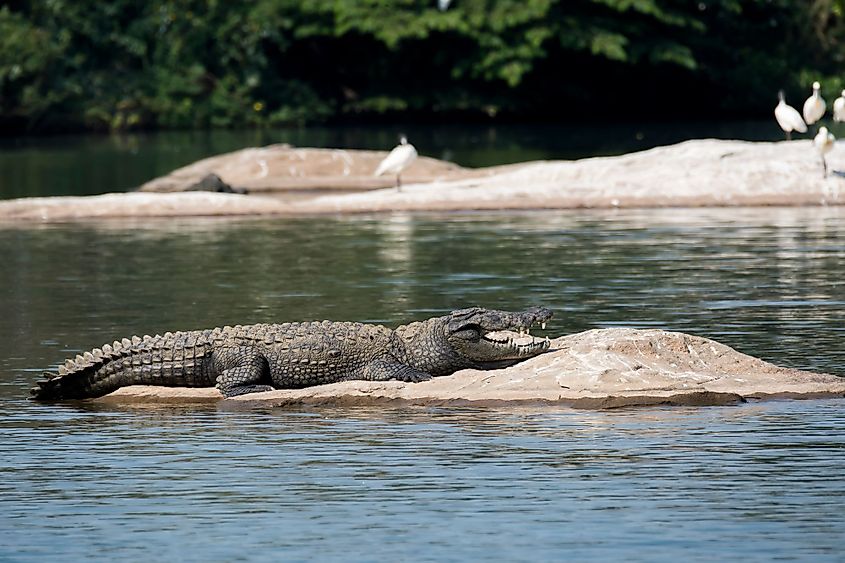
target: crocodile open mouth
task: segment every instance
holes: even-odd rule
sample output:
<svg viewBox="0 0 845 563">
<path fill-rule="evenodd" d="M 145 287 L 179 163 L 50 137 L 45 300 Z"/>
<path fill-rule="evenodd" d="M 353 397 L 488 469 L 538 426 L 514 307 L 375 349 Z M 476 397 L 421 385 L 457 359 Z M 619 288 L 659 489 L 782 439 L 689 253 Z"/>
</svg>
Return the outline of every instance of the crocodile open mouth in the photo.
<svg viewBox="0 0 845 563">
<path fill-rule="evenodd" d="M 509 350 L 519 355 L 528 354 L 535 354 L 539 351 L 547 350 L 550 346 L 550 341 L 548 337 L 541 338 L 532 336 L 528 333 L 528 328 L 517 332 L 508 330 L 489 332 L 482 335 L 482 340 L 493 345 L 496 348 Z"/>
<path fill-rule="evenodd" d="M 550 347 L 550 341 L 548 337 L 540 338 L 531 336 L 530 331 L 533 326 L 539 325 L 541 329 L 545 329 L 546 325 L 546 320 L 550 314 L 539 317 L 543 320 L 528 321 L 531 323 L 524 326 L 517 326 L 510 330 L 502 330 L 486 332 L 481 335 L 482 340 L 491 344 L 495 347 L 501 349 L 507 349 L 512 351 L 518 355 L 533 355 Z"/>
<path fill-rule="evenodd" d="M 481 339 L 499 350 L 507 350 L 519 356 L 528 355 L 534 355 L 538 353 L 549 349 L 551 342 L 548 337 L 540 338 L 531 335 L 531 326 L 516 327 L 516 330 L 498 330 L 485 333 L 481 335 Z M 539 321 L 532 324 L 539 324 L 541 329 L 546 329 L 546 321 Z"/>
<path fill-rule="evenodd" d="M 446 328 L 448 337 L 457 351 L 465 357 L 483 366 L 492 366 L 505 365 L 537 355 L 549 349 L 551 345 L 549 338 L 537 338 L 530 335 L 531 326 L 538 326 L 543 330 L 553 315 L 551 310 L 540 307 L 531 307 L 521 312 L 513 312 L 472 308 L 452 312 Z"/>
</svg>

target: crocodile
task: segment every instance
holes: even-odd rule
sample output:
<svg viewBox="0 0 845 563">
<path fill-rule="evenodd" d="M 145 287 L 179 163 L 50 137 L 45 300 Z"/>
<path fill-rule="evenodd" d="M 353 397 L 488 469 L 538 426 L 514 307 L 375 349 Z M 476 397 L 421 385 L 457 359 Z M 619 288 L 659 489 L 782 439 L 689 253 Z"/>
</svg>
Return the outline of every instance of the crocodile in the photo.
<svg viewBox="0 0 845 563">
<path fill-rule="evenodd" d="M 31 391 L 34 398 L 41 400 L 82 399 L 103 396 L 123 386 L 140 385 L 215 387 L 226 397 L 286 388 L 299 388 L 356 379 L 376 381 L 395 380 L 413 383 L 451 374 L 463 368 L 491 369 L 506 366 L 537 355 L 549 349 L 550 339 L 530 336 L 530 327 L 539 323 L 543 328 L 553 313 L 547 308 L 533 307 L 520 312 L 512 312 L 472 307 L 390 329 L 382 325 L 350 322 L 300 322 L 228 326 L 206 330 L 170 332 L 161 335 L 125 338 L 68 359 L 56 372 L 47 372 Z"/>
</svg>

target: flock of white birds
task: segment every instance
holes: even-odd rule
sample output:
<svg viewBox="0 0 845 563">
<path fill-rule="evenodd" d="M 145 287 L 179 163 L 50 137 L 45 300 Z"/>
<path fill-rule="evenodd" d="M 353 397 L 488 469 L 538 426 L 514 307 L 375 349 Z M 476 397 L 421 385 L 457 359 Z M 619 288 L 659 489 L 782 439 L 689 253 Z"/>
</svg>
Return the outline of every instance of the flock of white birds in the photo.
<svg viewBox="0 0 845 563">
<path fill-rule="evenodd" d="M 779 91 L 779 102 L 774 111 L 776 120 L 785 133 L 787 140 L 791 140 L 792 131 L 803 133 L 807 132 L 808 126 L 814 124 L 823 118 L 826 110 L 826 102 L 821 96 L 820 91 L 821 87 L 819 81 L 812 84 L 813 92 L 803 104 L 803 116 L 794 108 L 786 103 L 783 91 Z M 833 149 L 836 140 L 833 134 L 826 127 L 821 126 L 812 141 L 821 158 L 824 176 L 827 177 L 827 167 L 825 155 Z M 835 122 L 845 122 L 845 89 L 833 103 L 833 118 Z"/>
</svg>

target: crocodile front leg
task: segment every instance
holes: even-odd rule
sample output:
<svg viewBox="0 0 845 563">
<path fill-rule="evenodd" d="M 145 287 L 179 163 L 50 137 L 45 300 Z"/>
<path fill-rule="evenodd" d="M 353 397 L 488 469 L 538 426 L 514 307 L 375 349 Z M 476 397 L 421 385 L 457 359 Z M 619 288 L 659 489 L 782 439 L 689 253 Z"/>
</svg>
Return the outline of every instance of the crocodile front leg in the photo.
<svg viewBox="0 0 845 563">
<path fill-rule="evenodd" d="M 413 383 L 426 381 L 432 378 L 430 374 L 421 371 L 404 364 L 382 360 L 375 360 L 368 363 L 364 370 L 364 375 L 363 379 L 375 381 L 379 381 L 396 380 Z"/>
<path fill-rule="evenodd" d="M 226 398 L 251 393 L 270 391 L 275 388 L 270 385 L 259 384 L 260 382 L 269 380 L 269 365 L 265 356 L 253 348 L 232 346 L 216 349 L 213 356 L 217 373 L 216 386 Z"/>
</svg>

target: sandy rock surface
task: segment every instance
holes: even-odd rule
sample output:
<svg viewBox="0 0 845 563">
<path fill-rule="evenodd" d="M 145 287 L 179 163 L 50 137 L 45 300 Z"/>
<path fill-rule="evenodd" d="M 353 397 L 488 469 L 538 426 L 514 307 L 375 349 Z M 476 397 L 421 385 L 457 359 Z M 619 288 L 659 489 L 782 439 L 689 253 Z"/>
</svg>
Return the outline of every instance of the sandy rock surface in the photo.
<svg viewBox="0 0 845 563">
<path fill-rule="evenodd" d="M 506 369 L 487 371 L 467 370 L 421 383 L 351 381 L 296 390 L 279 390 L 227 399 L 225 404 L 243 407 L 321 404 L 340 405 L 383 404 L 445 405 L 500 405 L 534 403 L 554 403 L 585 408 L 608 408 L 625 406 L 665 404 L 695 405 L 732 404 L 747 399 L 845 396 L 845 378 L 779 367 L 708 339 L 675 332 L 615 328 L 589 331 L 555 339 L 550 352 Z M 222 396 L 213 388 L 198 389 L 134 386 L 121 389 L 97 401 L 137 403 L 222 401 Z"/>
<path fill-rule="evenodd" d="M 410 186 L 399 193 L 390 190 L 336 197 L 322 197 L 301 203 L 299 210 L 303 212 L 364 212 L 396 210 L 673 207 L 785 205 L 837 205 L 845 203 L 845 178 L 837 170 L 845 168 L 845 151 L 837 147 L 827 157 L 833 173 L 824 179 L 820 160 L 810 141 L 766 143 L 708 139 L 689 141 L 675 145 L 614 157 L 601 157 L 572 161 L 532 162 L 498 169 L 496 173 L 484 176 Z"/>
<path fill-rule="evenodd" d="M 270 198 L 235 194 L 204 192 L 191 192 L 164 194 L 133 192 L 129 193 L 115 193 L 92 196 L 19 198 L 0 202 L 0 220 L 23 221 L 66 221 L 82 219 L 93 219 L 142 217 L 211 216 L 265 215 L 286 213 L 285 203 Z"/>
<path fill-rule="evenodd" d="M 696 140 L 622 156 L 593 158 L 575 161 L 534 162 L 475 170 L 462 169 L 449 163 L 421 158 L 406 172 L 402 192 L 393 188 L 373 190 L 372 170 L 385 153 L 361 151 L 277 148 L 249 149 L 203 160 L 145 185 L 143 192 L 85 197 L 28 198 L 0 202 L 0 220 L 41 221 L 112 217 L 239 215 L 296 215 L 401 211 L 663 207 L 839 205 L 845 203 L 845 155 L 838 146 L 827 157 L 833 174 L 823 179 L 820 161 L 810 141 L 764 143 L 712 140 Z M 235 188 L 249 188 L 253 195 L 177 191 L 214 171 Z M 392 185 L 393 179 L 381 178 L 382 185 Z M 297 152 L 305 159 L 297 165 Z M 349 165 L 347 155 L 356 154 Z M 336 193 L 341 189 L 358 193 Z"/>
<path fill-rule="evenodd" d="M 204 159 L 143 184 L 139 190 L 154 192 L 174 192 L 183 191 L 210 173 L 216 173 L 225 183 L 238 188 L 245 188 L 253 193 L 293 190 L 361 190 L 394 187 L 396 177 L 387 175 L 379 177 L 372 176 L 379 163 L 389 152 L 356 150 L 296 148 L 281 144 L 258 148 L 249 148 Z M 454 175 L 461 176 L 466 169 L 452 163 L 420 156 L 403 174 L 403 182 L 408 183 L 428 182 Z"/>
</svg>

